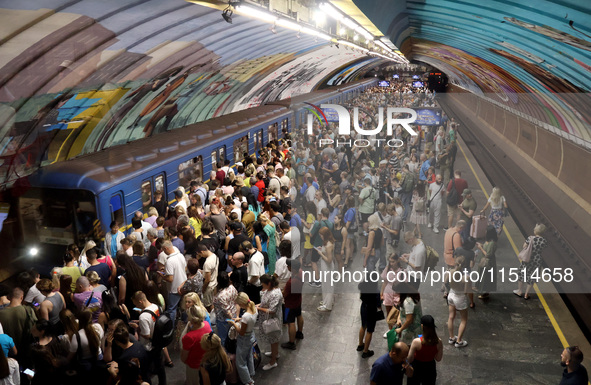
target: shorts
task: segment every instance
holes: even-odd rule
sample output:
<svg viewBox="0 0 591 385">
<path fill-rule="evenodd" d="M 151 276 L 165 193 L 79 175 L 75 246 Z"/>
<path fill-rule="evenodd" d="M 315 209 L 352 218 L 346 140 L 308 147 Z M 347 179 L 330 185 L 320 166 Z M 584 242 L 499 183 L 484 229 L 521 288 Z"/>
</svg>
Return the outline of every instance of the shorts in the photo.
<svg viewBox="0 0 591 385">
<path fill-rule="evenodd" d="M 468 302 L 468 297 L 467 295 L 463 293 L 459 294 L 452 291 L 450 291 L 447 298 L 448 304 L 455 307 L 459 311 L 467 309 L 469 305 Z"/>
<path fill-rule="evenodd" d="M 358 231 L 358 229 L 356 228 L 352 229 L 350 227 L 347 231 L 347 239 L 355 239 L 356 235 Z"/>
<path fill-rule="evenodd" d="M 376 319 L 377 307 L 369 309 L 367 305 L 362 304 L 360 310 L 362 327 L 365 328 L 368 333 L 372 333 L 375 331 Z"/>
<path fill-rule="evenodd" d="M 316 249 L 312 249 L 311 263 L 312 262 L 317 263 L 320 259 L 321 258 L 320 255 Z"/>
<path fill-rule="evenodd" d="M 457 206 L 453 206 L 447 205 L 447 214 L 449 218 L 449 216 L 456 217 L 459 215 L 460 211 L 460 210 Z"/>
<path fill-rule="evenodd" d="M 297 317 L 301 316 L 301 306 L 297 308 L 289 308 L 283 307 L 283 324 L 286 324 L 295 323 Z"/>
<path fill-rule="evenodd" d="M 361 218 L 361 222 L 364 223 L 368 222 L 368 218 L 373 214 L 369 213 L 367 214 L 363 213 L 360 213 Z"/>
<path fill-rule="evenodd" d="M 210 287 L 208 287 L 203 295 L 202 302 L 204 307 L 209 307 L 213 305 L 214 289 Z"/>
</svg>

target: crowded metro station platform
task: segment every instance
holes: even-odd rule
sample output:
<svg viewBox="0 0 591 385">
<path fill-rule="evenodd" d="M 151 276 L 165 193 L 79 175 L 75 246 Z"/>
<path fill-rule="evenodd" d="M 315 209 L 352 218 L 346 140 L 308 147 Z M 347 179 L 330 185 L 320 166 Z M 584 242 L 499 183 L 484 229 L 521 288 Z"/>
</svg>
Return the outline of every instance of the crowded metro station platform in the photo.
<svg viewBox="0 0 591 385">
<path fill-rule="evenodd" d="M 167 0 L 106 2 L 50 0 L 42 4 L 26 0 L 16 3 L 1 0 L 0 81 L 0 237 L 4 250 L 0 266 L 0 384 L 169 384 L 174 385 L 291 384 L 588 384 L 591 350 L 591 184 L 591 115 L 589 108 L 591 45 L 588 5 L 546 1 L 535 11 L 525 2 L 493 1 L 493 8 L 474 2 L 434 0 L 372 3 L 367 1 L 228 2 Z"/>
</svg>

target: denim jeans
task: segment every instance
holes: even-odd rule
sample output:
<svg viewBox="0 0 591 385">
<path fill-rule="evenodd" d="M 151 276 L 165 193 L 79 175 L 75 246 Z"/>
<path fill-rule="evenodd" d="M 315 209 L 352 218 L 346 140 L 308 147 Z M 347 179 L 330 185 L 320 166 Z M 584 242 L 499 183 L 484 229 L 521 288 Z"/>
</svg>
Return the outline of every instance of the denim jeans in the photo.
<svg viewBox="0 0 591 385">
<path fill-rule="evenodd" d="M 381 245 L 383 246 L 375 249 L 375 254 L 374 256 L 370 255 L 368 259 L 367 268 L 368 271 L 374 271 L 376 268 L 376 263 L 378 263 L 378 272 L 380 273 L 385 269 L 386 265 L 386 261 L 383 248 L 385 249 L 385 245 Z"/>
<path fill-rule="evenodd" d="M 171 320 L 173 321 L 173 325 L 176 325 L 176 313 L 178 306 L 179 303 L 182 297 L 180 294 L 174 293 L 169 293 L 168 301 L 168 305 L 166 311 L 166 313 Z"/>
<path fill-rule="evenodd" d="M 217 335 L 220 337 L 222 346 L 225 346 L 225 341 L 227 337 L 230 326 L 229 323 L 224 320 L 226 319 L 220 320 L 222 319 L 217 319 L 216 321 L 217 331 Z"/>
<path fill-rule="evenodd" d="M 255 341 L 254 331 L 249 334 L 245 334 L 244 336 L 238 335 L 237 339 L 236 362 L 236 366 L 240 380 L 244 385 L 250 382 L 255 373 L 254 364 L 254 360 L 252 350 L 252 346 Z"/>
<path fill-rule="evenodd" d="M 411 211 L 410 205 L 412 198 L 412 192 L 401 192 L 400 195 L 401 200 L 404 207 L 404 212 L 402 217 L 403 221 L 406 221 Z"/>
</svg>

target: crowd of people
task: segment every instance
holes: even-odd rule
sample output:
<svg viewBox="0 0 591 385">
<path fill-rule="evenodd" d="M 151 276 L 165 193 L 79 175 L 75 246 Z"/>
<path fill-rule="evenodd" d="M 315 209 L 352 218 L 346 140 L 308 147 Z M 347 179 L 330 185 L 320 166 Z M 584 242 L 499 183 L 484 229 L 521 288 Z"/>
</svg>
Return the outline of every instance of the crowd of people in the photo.
<svg viewBox="0 0 591 385">
<path fill-rule="evenodd" d="M 2 288 L 0 323 L 4 328 L 0 338 L 5 355 L 0 355 L 0 383 L 67 384 L 121 384 L 166 383 L 166 368 L 184 366 L 187 384 L 219 385 L 226 383 L 254 384 L 255 369 L 262 358 L 257 344 L 268 346 L 262 371 L 276 369 L 281 349 L 296 350 L 304 335 L 301 294 L 305 283 L 323 292 L 316 311 L 329 312 L 339 305 L 334 283 L 321 279 L 323 272 L 366 269 L 380 273 L 383 283 L 369 281 L 359 283 L 361 323 L 358 348 L 363 359 L 375 355 L 370 344 L 380 312 L 388 321 L 388 353 L 374 361 L 370 380 L 372 384 L 401 384 L 405 374 L 411 384 L 435 384 L 437 362 L 443 358 L 443 343 L 436 330 L 434 317 L 422 313 L 419 281 L 393 279 L 399 271 L 423 272 L 435 255 L 422 239 L 425 231 L 442 232 L 443 262 L 451 273 L 460 272 L 461 280 L 450 280 L 442 287 L 449 306 L 448 343 L 457 348 L 467 347 L 468 308 L 475 306 L 474 293 L 483 301 L 496 290 L 495 280 L 470 283 L 466 271 L 496 268 L 496 246 L 508 205 L 497 187 L 480 212 L 467 182 L 455 168 L 457 123 L 443 118 L 440 126 L 414 126 L 420 135 L 413 137 L 399 127 L 394 134 L 405 146 L 394 148 L 318 146 L 319 139 L 335 139 L 335 125 L 315 126 L 312 135 L 299 128 L 270 143 L 256 155 L 245 154 L 236 166 L 221 158 L 207 181 L 195 180 L 175 190 L 175 201 L 169 205 L 158 191 L 124 230 L 114 221 L 103 240 L 88 241 L 82 249 L 72 243 L 65 252 L 63 265 L 53 269 L 49 278 L 42 278 L 33 270 L 21 273 L 14 289 Z M 432 94 L 400 82 L 386 93 L 376 86 L 348 103 L 363 109 L 359 124 L 372 127 L 379 106 L 436 106 Z M 534 229 L 532 260 L 522 263 L 523 269 L 539 266 L 545 242 L 543 224 Z M 569 375 L 583 377 L 582 354 L 578 348 L 568 348 L 562 355 Z M 470 227 L 475 218 L 488 215 L 488 227 L 478 243 Z M 528 275 L 514 293 L 528 300 L 532 282 Z M 180 362 L 172 362 L 170 349 L 180 349 Z M 303 271 L 309 271 L 313 279 L 304 283 Z M 454 322 L 458 312 L 461 319 L 456 333 Z M 19 375 L 19 369 L 34 369 Z"/>
</svg>

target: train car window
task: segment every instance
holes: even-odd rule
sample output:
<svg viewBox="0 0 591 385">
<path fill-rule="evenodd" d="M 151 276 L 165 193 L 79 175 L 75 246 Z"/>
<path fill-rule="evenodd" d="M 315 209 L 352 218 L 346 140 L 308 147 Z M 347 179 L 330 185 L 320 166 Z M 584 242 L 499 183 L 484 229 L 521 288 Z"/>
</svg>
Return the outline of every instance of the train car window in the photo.
<svg viewBox="0 0 591 385">
<path fill-rule="evenodd" d="M 159 174 L 161 175 L 156 176 L 154 180 L 154 191 L 161 191 L 163 194 L 163 196 L 166 196 L 164 174 Z"/>
<path fill-rule="evenodd" d="M 255 153 L 258 153 L 259 150 L 262 149 L 263 137 L 263 131 L 262 129 L 255 133 Z"/>
<path fill-rule="evenodd" d="M 278 139 L 278 125 L 279 124 L 275 123 L 269 126 L 268 127 L 268 141 L 271 142 L 277 139 Z"/>
<path fill-rule="evenodd" d="M 234 141 L 233 145 L 234 163 L 239 162 L 242 158 L 243 160 L 244 153 L 248 153 L 248 136 L 244 136 Z"/>
<path fill-rule="evenodd" d="M 124 224 L 124 213 L 123 209 L 124 207 L 121 196 L 121 193 L 117 193 L 112 195 L 109 205 L 110 206 L 111 218 L 112 221 L 116 221 L 120 225 Z"/>
<path fill-rule="evenodd" d="M 211 154 L 211 161 L 212 171 L 217 171 L 217 164 L 218 160 L 217 155 L 217 150 L 213 150 Z"/>
<path fill-rule="evenodd" d="M 224 146 L 220 146 L 222 147 L 218 148 L 218 157 L 219 161 L 223 164 L 226 158 L 226 147 Z"/>
<path fill-rule="evenodd" d="M 143 212 L 147 212 L 147 211 L 152 204 L 152 182 L 149 180 L 145 180 L 147 181 L 142 182 L 141 188 L 142 210 Z"/>
<path fill-rule="evenodd" d="M 195 157 L 195 166 L 194 170 L 195 174 L 195 179 L 198 179 L 203 181 L 203 158 L 200 154 L 196 159 Z"/>
</svg>

